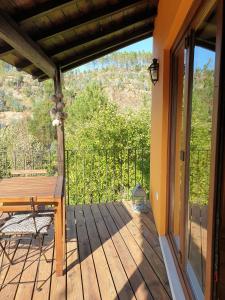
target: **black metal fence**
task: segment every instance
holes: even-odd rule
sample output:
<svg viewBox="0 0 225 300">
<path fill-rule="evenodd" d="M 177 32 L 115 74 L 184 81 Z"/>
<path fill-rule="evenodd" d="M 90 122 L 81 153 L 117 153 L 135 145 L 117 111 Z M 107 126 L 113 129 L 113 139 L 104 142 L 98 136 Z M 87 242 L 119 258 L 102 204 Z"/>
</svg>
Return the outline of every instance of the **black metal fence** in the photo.
<svg viewBox="0 0 225 300">
<path fill-rule="evenodd" d="M 140 182 L 149 196 L 150 168 L 150 150 L 146 148 L 135 149 L 127 148 L 123 149 L 112 149 L 92 150 L 78 149 L 65 151 L 67 203 L 71 204 L 114 201 L 125 199 L 130 199 L 132 189 Z M 57 173 L 57 166 L 56 153 L 52 151 L 46 151 L 29 151 L 25 153 L 12 152 L 14 153 L 0 152 L 0 178 L 6 177 L 10 177 L 10 171 L 13 169 L 46 169 L 49 175 L 53 175 Z M 210 150 L 204 149 L 191 149 L 190 162 L 190 202 L 200 204 L 207 204 L 208 200 L 210 169 Z"/>
<path fill-rule="evenodd" d="M 211 151 L 208 149 L 201 149 L 191 148 L 190 151 L 190 202 L 202 205 L 206 205 L 208 202 L 209 193 L 210 177 L 211 154 Z"/>
<path fill-rule="evenodd" d="M 42 150 L 36 151 L 29 151 L 29 150 L 26 152 L 10 152 L 4 151 L 0 152 L 0 178 L 6 177 L 10 177 L 11 175 L 11 170 L 18 170 L 39 169 L 46 169 L 50 175 L 54 174 L 56 171 L 56 156 L 55 152 L 51 151 Z"/>
<path fill-rule="evenodd" d="M 130 199 L 132 189 L 140 182 L 149 195 L 150 150 L 145 148 L 137 149 L 125 148 L 120 150 L 116 149 L 88 150 L 83 149 L 69 150 L 65 150 L 66 166 L 66 182 L 67 200 L 68 204 L 103 202 Z M 47 151 L 29 151 L 26 153 L 14 153 L 0 152 L 0 177 L 10 177 L 10 171 L 13 169 L 47 169 L 49 175 L 53 175 L 57 173 L 56 162 L 56 156 L 55 152 Z"/>
<path fill-rule="evenodd" d="M 88 203 L 113 201 L 125 199 L 130 199 L 132 189 L 135 187 L 137 183 L 141 183 L 148 195 L 149 193 L 150 153 L 149 149 L 136 149 L 126 148 L 121 150 L 111 149 L 105 149 L 97 151 L 91 150 L 66 150 L 66 170 L 67 196 L 69 203 Z"/>
</svg>

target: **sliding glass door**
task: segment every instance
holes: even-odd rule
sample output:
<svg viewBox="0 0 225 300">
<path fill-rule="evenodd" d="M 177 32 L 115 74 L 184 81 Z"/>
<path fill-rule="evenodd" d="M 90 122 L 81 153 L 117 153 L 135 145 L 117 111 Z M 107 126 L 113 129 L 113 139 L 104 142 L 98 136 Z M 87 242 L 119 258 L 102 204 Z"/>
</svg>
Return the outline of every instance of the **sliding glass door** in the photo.
<svg viewBox="0 0 225 300">
<path fill-rule="evenodd" d="M 173 52 L 172 57 L 173 64 L 172 68 L 171 125 L 170 178 L 170 202 L 169 225 L 170 235 L 179 264 L 191 286 L 193 294 L 196 299 L 204 299 L 206 280 L 207 238 L 208 230 L 208 211 L 210 184 L 210 170 L 211 162 L 212 121 L 214 101 L 214 84 L 215 62 L 216 36 L 216 8 L 213 8 L 202 20 L 195 29 L 187 34 Z"/>
<path fill-rule="evenodd" d="M 186 76 L 187 52 L 185 48 L 185 41 L 182 41 L 174 53 L 173 58 L 173 64 L 174 68 L 173 77 L 173 82 L 176 83 L 173 90 L 173 99 L 176 99 L 171 107 L 172 111 L 171 115 L 173 116 L 172 120 L 172 124 L 173 130 L 171 134 L 172 145 L 171 146 L 171 161 L 175 162 L 171 166 L 171 182 L 173 183 L 171 186 L 171 194 L 170 203 L 171 207 L 170 212 L 170 229 L 174 245 L 175 250 L 181 261 L 181 238 L 182 224 L 181 220 L 182 204 L 182 199 L 184 179 L 184 157 L 180 157 L 184 155 L 185 137 L 185 80 Z"/>
<path fill-rule="evenodd" d="M 188 208 L 187 239 L 186 248 L 187 258 L 186 267 L 189 278 L 196 291 L 199 298 L 204 299 L 205 283 L 205 269 L 207 250 L 207 229 L 208 207 L 210 183 L 211 150 L 212 130 L 212 120 L 214 92 L 215 51 L 216 31 L 215 11 L 213 11 L 203 23 L 195 34 L 194 42 L 193 61 L 193 81 L 191 90 L 190 105 L 190 117 L 188 126 L 190 126 L 189 149 L 188 177 L 189 187 L 189 191 L 187 199 L 188 203 Z"/>
</svg>

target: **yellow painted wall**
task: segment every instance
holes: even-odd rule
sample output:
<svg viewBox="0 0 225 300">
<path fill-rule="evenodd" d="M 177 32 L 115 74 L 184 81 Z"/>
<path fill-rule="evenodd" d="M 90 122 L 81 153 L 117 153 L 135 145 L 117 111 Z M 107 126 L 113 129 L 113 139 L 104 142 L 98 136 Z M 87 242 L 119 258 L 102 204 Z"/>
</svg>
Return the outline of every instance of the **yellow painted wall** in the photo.
<svg viewBox="0 0 225 300">
<path fill-rule="evenodd" d="M 160 68 L 159 73 L 159 80 L 153 88 L 152 95 L 152 113 L 151 152 L 151 192 L 150 197 L 157 228 L 160 235 L 165 235 L 167 231 L 166 228 L 167 192 L 168 148 L 168 123 L 169 101 L 169 76 L 170 72 L 169 68 L 170 64 L 170 50 L 186 18 L 188 13 L 192 6 L 195 0 L 159 0 L 158 13 L 155 23 L 155 27 L 153 37 L 153 57 L 159 59 Z"/>
</svg>

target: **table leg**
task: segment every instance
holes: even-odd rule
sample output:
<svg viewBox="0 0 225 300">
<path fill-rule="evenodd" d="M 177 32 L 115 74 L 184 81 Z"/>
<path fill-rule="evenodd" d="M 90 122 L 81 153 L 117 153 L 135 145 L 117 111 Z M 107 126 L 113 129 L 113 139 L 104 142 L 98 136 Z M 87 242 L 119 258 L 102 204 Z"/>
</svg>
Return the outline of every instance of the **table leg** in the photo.
<svg viewBox="0 0 225 300">
<path fill-rule="evenodd" d="M 55 219 L 55 249 L 56 253 L 55 257 L 56 261 L 56 276 L 62 276 L 63 274 L 64 258 L 64 254 L 63 235 L 64 237 L 63 228 L 63 208 L 62 201 L 59 201 L 58 205 L 56 206 Z"/>
</svg>

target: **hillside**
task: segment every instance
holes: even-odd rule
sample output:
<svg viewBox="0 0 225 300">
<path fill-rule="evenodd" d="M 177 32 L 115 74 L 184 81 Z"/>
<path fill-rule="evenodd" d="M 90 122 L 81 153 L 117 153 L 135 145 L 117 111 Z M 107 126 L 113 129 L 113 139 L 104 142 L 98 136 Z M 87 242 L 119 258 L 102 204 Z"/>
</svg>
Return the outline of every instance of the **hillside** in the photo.
<svg viewBox="0 0 225 300">
<path fill-rule="evenodd" d="M 146 52 L 128 52 L 122 53 L 118 52 L 107 56 L 96 61 L 88 65 L 86 69 L 80 70 L 73 70 L 64 75 L 64 97 L 68 107 L 75 99 L 78 94 L 91 82 L 96 82 L 101 85 L 109 100 L 117 104 L 121 111 L 125 111 L 128 109 L 135 110 L 139 109 L 144 99 L 150 99 L 151 95 L 150 88 L 150 81 L 147 69 L 150 59 L 150 53 Z M 1 61 L 0 68 L 0 128 L 12 122 L 26 118 L 32 115 L 32 110 L 35 103 L 51 96 L 54 90 L 50 79 L 44 82 L 39 82 L 25 73 L 16 71 L 15 69 Z"/>
</svg>

